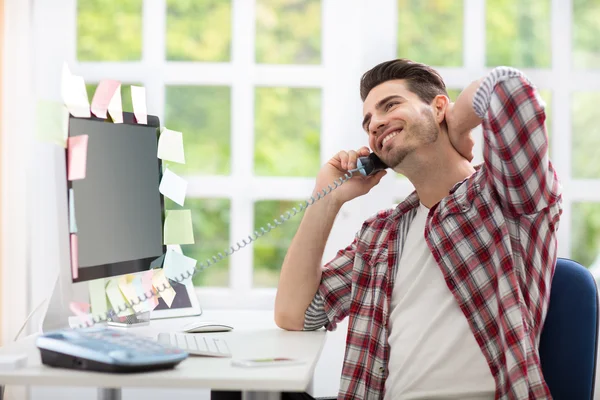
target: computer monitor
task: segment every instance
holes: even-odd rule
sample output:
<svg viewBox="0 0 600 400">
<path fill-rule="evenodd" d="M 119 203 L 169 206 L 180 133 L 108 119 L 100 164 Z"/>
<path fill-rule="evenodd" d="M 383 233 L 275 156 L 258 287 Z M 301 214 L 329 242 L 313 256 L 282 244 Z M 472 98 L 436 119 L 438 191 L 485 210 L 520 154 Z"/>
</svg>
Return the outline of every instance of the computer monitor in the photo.
<svg viewBox="0 0 600 400">
<path fill-rule="evenodd" d="M 116 124 L 96 118 L 76 118 L 71 116 L 69 120 L 69 137 L 88 135 L 86 170 L 85 179 L 67 180 L 67 149 L 61 154 L 55 165 L 58 190 L 57 226 L 59 255 L 59 275 L 53 291 L 43 323 L 43 331 L 64 327 L 70 315 L 69 303 L 73 301 L 87 302 L 89 297 L 87 282 L 94 279 L 107 278 L 145 271 L 155 266 L 154 261 L 166 253 L 166 247 L 163 243 L 164 199 L 159 190 L 162 173 L 161 160 L 157 158 L 158 139 L 160 134 L 159 117 L 148 115 L 147 125 L 135 123 L 134 114 L 123 112 L 123 124 Z M 151 314 L 152 318 L 198 315 L 202 312 L 190 278 L 181 284 L 170 281 L 176 294 L 173 304 L 168 308 L 161 298 L 158 306 Z M 76 229 L 78 262 L 76 278 L 72 273 L 70 233 Z M 73 217 L 75 224 L 70 224 Z"/>
</svg>

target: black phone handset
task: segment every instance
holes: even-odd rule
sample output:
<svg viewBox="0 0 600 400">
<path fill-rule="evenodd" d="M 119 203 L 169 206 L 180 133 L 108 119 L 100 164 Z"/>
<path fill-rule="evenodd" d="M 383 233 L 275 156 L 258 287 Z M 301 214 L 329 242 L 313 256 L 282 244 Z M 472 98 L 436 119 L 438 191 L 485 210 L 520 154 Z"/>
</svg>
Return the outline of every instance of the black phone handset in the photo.
<svg viewBox="0 0 600 400">
<path fill-rule="evenodd" d="M 339 178 L 303 202 L 299 203 L 298 207 L 294 207 L 273 220 L 273 223 L 269 223 L 245 238 L 221 252 L 207 259 L 203 262 L 199 260 L 195 267 L 183 273 L 178 277 L 168 278 L 172 281 L 179 283 L 190 278 L 196 274 L 226 258 L 245 247 L 284 223 L 294 216 L 302 212 L 308 207 L 312 205 L 352 178 L 357 171 L 364 176 L 368 176 L 374 174 L 379 171 L 389 168 L 376 154 L 372 153 L 368 156 L 357 159 L 357 168 L 349 171 Z M 159 297 L 160 293 L 170 288 L 167 284 L 163 285 L 132 299 L 130 298 L 127 303 L 118 306 L 112 305 L 113 308 L 104 313 L 95 315 L 88 318 L 78 327 L 84 328 L 110 319 L 122 312 L 129 310 L 135 312 L 133 307 L 137 306 L 153 297 Z"/>
<path fill-rule="evenodd" d="M 370 156 L 362 157 L 358 158 L 357 163 L 357 169 L 363 176 L 367 176 L 372 175 L 381 170 L 385 170 L 385 169 L 389 168 L 374 152 L 368 155 Z"/>
</svg>

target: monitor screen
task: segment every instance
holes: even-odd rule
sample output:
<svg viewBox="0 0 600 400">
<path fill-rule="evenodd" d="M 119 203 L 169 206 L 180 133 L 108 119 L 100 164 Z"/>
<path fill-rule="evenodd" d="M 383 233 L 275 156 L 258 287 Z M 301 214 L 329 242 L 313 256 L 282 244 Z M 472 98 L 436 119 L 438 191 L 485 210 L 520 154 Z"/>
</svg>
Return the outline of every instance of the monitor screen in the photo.
<svg viewBox="0 0 600 400">
<path fill-rule="evenodd" d="M 148 125 L 134 124 L 130 114 L 124 113 L 126 123 L 116 124 L 95 119 L 70 118 L 69 137 L 88 135 L 86 178 L 68 182 L 70 203 L 69 214 L 74 213 L 77 239 L 78 267 L 78 277 L 72 281 L 77 282 L 144 271 L 150 268 L 152 261 L 164 254 L 166 249 L 163 243 L 163 198 L 159 191 L 159 184 L 161 176 L 161 164 L 157 156 L 157 146 L 159 131 L 158 118 L 149 116 Z"/>
</svg>

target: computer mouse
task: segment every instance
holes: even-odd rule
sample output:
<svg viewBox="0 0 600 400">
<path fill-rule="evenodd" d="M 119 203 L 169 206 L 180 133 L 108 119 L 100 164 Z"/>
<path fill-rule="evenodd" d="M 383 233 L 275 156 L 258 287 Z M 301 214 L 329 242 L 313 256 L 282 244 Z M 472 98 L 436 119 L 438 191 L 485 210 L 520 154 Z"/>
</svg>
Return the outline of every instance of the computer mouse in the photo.
<svg viewBox="0 0 600 400">
<path fill-rule="evenodd" d="M 199 320 L 190 323 L 182 327 L 182 331 L 186 333 L 196 333 L 219 332 L 225 332 L 230 331 L 234 328 L 231 326 L 223 323 L 212 321 L 205 321 Z"/>
</svg>

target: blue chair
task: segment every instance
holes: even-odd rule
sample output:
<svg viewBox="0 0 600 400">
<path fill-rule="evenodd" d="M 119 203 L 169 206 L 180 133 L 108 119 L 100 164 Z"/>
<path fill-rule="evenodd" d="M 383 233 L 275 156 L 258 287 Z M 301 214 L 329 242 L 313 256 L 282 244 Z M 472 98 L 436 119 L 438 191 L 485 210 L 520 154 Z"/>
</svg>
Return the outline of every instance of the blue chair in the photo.
<svg viewBox="0 0 600 400">
<path fill-rule="evenodd" d="M 542 371 L 554 399 L 567 399 L 571 400 L 586 399 L 593 399 L 598 341 L 598 294 L 595 281 L 591 273 L 584 267 L 574 261 L 558 258 L 551 289 L 549 310 L 541 335 L 539 348 Z"/>
</svg>

